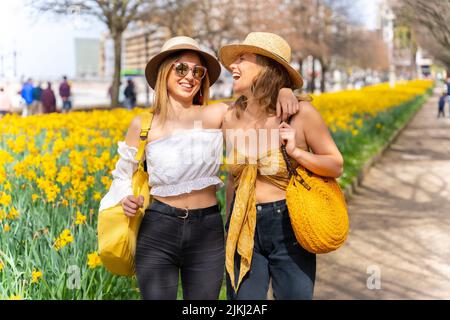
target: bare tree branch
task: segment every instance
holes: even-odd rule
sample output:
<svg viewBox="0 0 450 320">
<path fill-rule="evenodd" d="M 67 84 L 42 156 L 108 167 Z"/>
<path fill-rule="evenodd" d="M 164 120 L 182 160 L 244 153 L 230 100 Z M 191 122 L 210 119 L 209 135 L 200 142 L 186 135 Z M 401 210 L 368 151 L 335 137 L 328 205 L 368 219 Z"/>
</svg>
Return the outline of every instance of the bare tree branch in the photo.
<svg viewBox="0 0 450 320">
<path fill-rule="evenodd" d="M 398 2 L 392 2 L 391 4 L 394 8 L 397 16 L 419 34 L 422 34 L 418 39 L 422 44 L 426 43 L 426 47 L 430 47 L 429 52 L 437 59 L 444 63 L 449 71 L 450 71 L 450 11 L 450 0 L 401 0 Z M 428 37 L 423 37 L 423 28 L 428 31 Z M 434 42 L 430 40 L 430 34 Z"/>
</svg>

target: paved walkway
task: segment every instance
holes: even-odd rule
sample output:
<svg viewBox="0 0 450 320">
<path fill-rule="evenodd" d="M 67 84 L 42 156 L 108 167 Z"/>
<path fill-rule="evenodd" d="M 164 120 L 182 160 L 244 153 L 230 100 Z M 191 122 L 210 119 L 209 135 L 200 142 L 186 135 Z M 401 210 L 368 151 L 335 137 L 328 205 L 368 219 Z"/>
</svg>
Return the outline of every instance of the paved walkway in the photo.
<svg viewBox="0 0 450 320">
<path fill-rule="evenodd" d="M 317 261 L 317 274 L 314 299 L 450 299 L 450 120 L 446 104 L 446 119 L 437 119 L 437 97 L 435 93 L 427 102 L 387 151 L 379 162 L 368 172 L 356 194 L 351 198 L 348 204 L 350 219 L 350 233 L 347 243 L 338 251 L 325 255 L 319 255 Z M 380 281 L 376 281 L 378 272 Z"/>
</svg>

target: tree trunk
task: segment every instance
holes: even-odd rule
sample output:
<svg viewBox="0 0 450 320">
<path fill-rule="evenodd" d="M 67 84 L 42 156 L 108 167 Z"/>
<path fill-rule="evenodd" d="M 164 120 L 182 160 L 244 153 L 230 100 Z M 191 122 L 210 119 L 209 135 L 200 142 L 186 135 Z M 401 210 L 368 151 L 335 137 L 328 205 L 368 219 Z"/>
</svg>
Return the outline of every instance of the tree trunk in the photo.
<svg viewBox="0 0 450 320">
<path fill-rule="evenodd" d="M 414 46 L 411 51 L 411 70 L 410 68 L 411 76 L 411 80 L 414 79 L 418 78 L 417 69 L 416 57 L 417 53 L 417 48 L 418 47 Z"/>
<path fill-rule="evenodd" d="M 303 78 L 302 68 L 303 70 L 303 59 L 301 58 L 298 59 L 299 68 L 298 70 L 299 72 L 302 76 Z"/>
<path fill-rule="evenodd" d="M 315 59 L 313 56 L 312 63 L 312 71 L 310 85 L 310 93 L 312 93 L 313 94 L 315 90 L 315 82 L 316 76 L 315 63 Z"/>
<path fill-rule="evenodd" d="M 321 63 L 322 68 L 321 81 L 321 89 L 320 87 L 321 93 L 324 93 L 326 89 L 325 87 L 326 83 L 326 72 L 328 71 L 328 67 L 322 62 Z"/>
<path fill-rule="evenodd" d="M 298 58 L 298 65 L 299 63 L 298 71 L 302 77 L 304 79 L 305 79 L 304 75 L 302 71 L 303 67 L 303 60 L 302 58 Z M 302 89 L 301 87 L 300 89 Z"/>
<path fill-rule="evenodd" d="M 122 44 L 122 33 L 117 32 L 113 34 L 114 46 L 114 73 L 112 86 L 111 91 L 111 108 L 119 106 L 119 95 L 121 75 L 121 66 Z"/>
</svg>

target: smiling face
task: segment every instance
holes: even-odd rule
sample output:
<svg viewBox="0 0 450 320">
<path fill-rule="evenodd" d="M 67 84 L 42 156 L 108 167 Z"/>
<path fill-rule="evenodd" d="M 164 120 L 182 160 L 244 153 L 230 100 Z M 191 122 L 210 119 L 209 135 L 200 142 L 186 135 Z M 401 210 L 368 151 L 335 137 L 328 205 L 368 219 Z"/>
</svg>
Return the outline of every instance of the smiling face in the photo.
<svg viewBox="0 0 450 320">
<path fill-rule="evenodd" d="M 258 75 L 262 69 L 261 65 L 257 63 L 257 55 L 250 53 L 243 53 L 237 57 L 235 61 L 230 65 L 231 72 L 233 77 L 233 89 L 235 93 L 249 97 L 252 93 L 251 92 L 251 88 L 255 79 Z"/>
<path fill-rule="evenodd" d="M 188 103 L 192 103 L 196 94 L 199 90 L 202 84 L 202 80 L 196 79 L 193 76 L 193 67 L 196 65 L 202 66 L 201 60 L 198 55 L 192 52 L 185 52 L 176 60 L 174 64 L 183 62 L 188 64 L 190 69 L 185 76 L 181 76 L 177 75 L 174 65 L 168 75 L 167 82 L 167 89 L 170 96 L 176 100 Z"/>
</svg>

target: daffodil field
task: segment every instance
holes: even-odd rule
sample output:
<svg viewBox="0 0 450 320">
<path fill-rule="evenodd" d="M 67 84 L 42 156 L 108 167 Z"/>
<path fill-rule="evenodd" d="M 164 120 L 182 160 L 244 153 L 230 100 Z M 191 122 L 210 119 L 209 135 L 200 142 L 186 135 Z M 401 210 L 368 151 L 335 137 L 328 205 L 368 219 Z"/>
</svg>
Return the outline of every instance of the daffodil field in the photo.
<svg viewBox="0 0 450 320">
<path fill-rule="evenodd" d="M 104 269 L 97 254 L 96 225 L 99 202 L 111 183 L 111 173 L 118 159 L 117 142 L 123 140 L 127 129 L 133 117 L 145 110 L 138 108 L 131 111 L 120 109 L 31 116 L 24 118 L 17 115 L 7 115 L 0 120 L 0 299 L 140 299 L 135 278 L 113 276 Z M 393 88 L 382 84 L 358 90 L 344 91 L 313 96 L 313 103 L 320 111 L 345 159 L 345 172 L 339 180 L 343 186 L 351 182 L 366 161 L 375 154 L 398 128 L 409 120 L 411 116 L 423 103 L 432 86 L 432 81 L 418 80 L 399 83 Z M 224 203 L 224 189 L 218 192 L 219 201 Z M 226 298 L 222 289 L 221 298 Z M 221 178 L 226 179 L 223 171 Z"/>
</svg>

